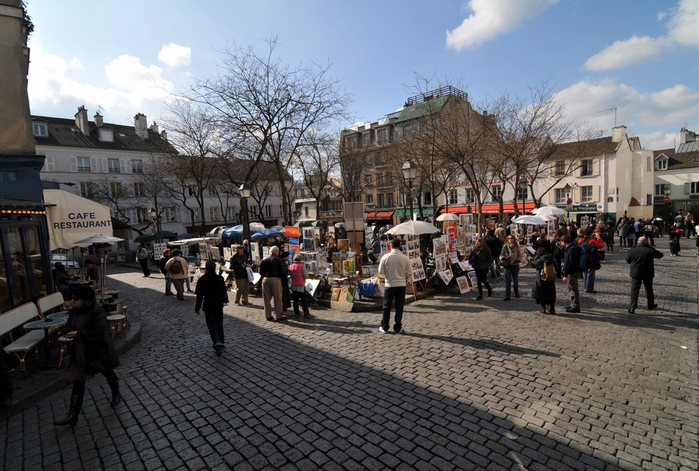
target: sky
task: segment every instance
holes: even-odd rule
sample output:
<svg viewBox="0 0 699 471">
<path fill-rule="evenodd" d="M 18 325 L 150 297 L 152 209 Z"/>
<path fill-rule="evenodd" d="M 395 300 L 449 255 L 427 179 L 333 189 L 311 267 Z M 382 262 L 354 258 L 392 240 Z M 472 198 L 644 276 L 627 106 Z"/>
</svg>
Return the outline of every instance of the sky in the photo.
<svg viewBox="0 0 699 471">
<path fill-rule="evenodd" d="M 122 0 L 118 2 L 28 0 L 28 11 L 36 27 L 30 39 L 29 97 L 32 114 L 72 119 L 80 105 L 87 107 L 90 120 L 98 108 L 107 123 L 132 124 L 135 113 L 147 114 L 149 124 L 167 116 L 167 100 L 194 81 L 219 74 L 225 48 L 252 48 L 263 54 L 267 49 L 266 38 L 277 37 L 277 57 L 290 66 L 330 65 L 329 76 L 353 99 L 349 110 L 354 122 L 373 122 L 400 108 L 426 79 L 436 88 L 440 81 L 459 85 L 475 106 L 508 92 L 528 97 L 530 88 L 546 81 L 566 107 L 567 115 L 608 137 L 614 125 L 625 125 L 630 136 L 639 136 L 644 149 L 676 148 L 682 126 L 699 133 L 699 0 L 356 0 L 349 2 L 334 0 L 204 0 Z"/>
</svg>

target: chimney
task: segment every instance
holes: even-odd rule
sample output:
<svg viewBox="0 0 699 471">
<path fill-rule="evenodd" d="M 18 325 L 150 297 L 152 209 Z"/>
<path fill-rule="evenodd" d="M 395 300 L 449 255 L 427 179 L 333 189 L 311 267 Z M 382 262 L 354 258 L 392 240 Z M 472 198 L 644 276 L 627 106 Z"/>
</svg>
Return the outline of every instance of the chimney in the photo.
<svg viewBox="0 0 699 471">
<path fill-rule="evenodd" d="M 680 144 L 684 144 L 697 141 L 696 140 L 696 134 L 693 132 L 688 130 L 687 128 L 683 127 L 680 131 L 679 135 L 680 139 Z"/>
<path fill-rule="evenodd" d="M 154 122 L 150 127 L 149 129 L 156 134 L 159 134 L 159 128 L 156 122 Z"/>
<path fill-rule="evenodd" d="M 617 143 L 622 141 L 626 135 L 626 126 L 622 125 L 620 126 L 615 126 L 612 130 L 612 142 L 613 142 Z"/>
<path fill-rule="evenodd" d="M 94 122 L 97 127 L 99 127 L 103 126 L 103 119 L 102 115 L 98 112 L 94 115 Z"/>
<path fill-rule="evenodd" d="M 141 113 L 137 113 L 134 118 L 134 123 L 135 131 L 138 136 L 143 139 L 148 139 L 148 134 L 147 117 Z"/>
<path fill-rule="evenodd" d="M 168 141 L 167 134 L 167 133 L 164 129 L 160 134 L 163 140 L 166 142 Z"/>
<path fill-rule="evenodd" d="M 83 105 L 78 108 L 78 112 L 75 115 L 75 121 L 77 127 L 83 135 L 88 136 L 90 133 L 89 129 L 89 125 L 86 108 Z"/>
</svg>

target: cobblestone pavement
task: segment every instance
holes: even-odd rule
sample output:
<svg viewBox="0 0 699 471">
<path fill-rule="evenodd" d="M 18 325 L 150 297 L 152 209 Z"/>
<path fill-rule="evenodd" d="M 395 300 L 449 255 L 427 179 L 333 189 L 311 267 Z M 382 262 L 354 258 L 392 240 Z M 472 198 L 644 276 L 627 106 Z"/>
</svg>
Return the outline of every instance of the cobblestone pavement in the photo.
<svg viewBox="0 0 699 471">
<path fill-rule="evenodd" d="M 583 294 L 581 314 L 563 314 L 566 297 L 563 285 L 558 283 L 559 316 L 541 316 L 532 300 L 524 297 L 503 303 L 503 283 L 496 283 L 494 297 L 476 302 L 474 293 L 438 296 L 407 305 L 405 323 L 406 335 L 382 335 L 377 331 L 380 313 L 345 313 L 316 308 L 316 319 L 275 323 L 265 321 L 260 298 L 253 298 L 255 307 L 226 307 L 227 349 L 220 358 L 213 353 L 202 316 L 194 316 L 192 295 L 184 302 L 163 295 L 163 280 L 158 275 L 145 280 L 133 269 L 115 269 L 109 285 L 122 290 L 132 313 L 143 325 L 143 340 L 123 356 L 118 372 L 125 401 L 114 409 L 108 407 L 109 389 L 101 375 L 88 382 L 85 405 L 76 428 L 52 426 L 52 421 L 66 413 L 70 392 L 67 388 L 0 424 L 0 465 L 5 471 L 46 469 L 289 470 L 449 470 L 453 469 L 698 470 L 699 396 L 697 334 L 697 264 L 693 244 L 686 243 L 681 257 L 669 257 L 666 238 L 658 242 L 666 257 L 656 262 L 657 312 L 639 308 L 634 316 L 627 314 L 629 279 L 623 251 L 610 252 L 597 277 L 597 294 Z M 533 270 L 521 271 L 522 295 L 532 286 Z"/>
</svg>

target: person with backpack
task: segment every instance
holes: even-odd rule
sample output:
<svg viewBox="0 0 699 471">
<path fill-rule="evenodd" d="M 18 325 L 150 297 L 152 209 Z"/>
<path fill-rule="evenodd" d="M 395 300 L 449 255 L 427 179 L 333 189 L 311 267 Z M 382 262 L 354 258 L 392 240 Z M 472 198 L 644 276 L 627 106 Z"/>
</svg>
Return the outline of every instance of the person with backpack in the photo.
<svg viewBox="0 0 699 471">
<path fill-rule="evenodd" d="M 181 250 L 176 249 L 172 251 L 173 257 L 165 264 L 165 268 L 168 272 L 169 275 L 176 290 L 178 300 L 184 300 L 184 282 L 188 275 L 188 262 L 181 256 L 182 254 Z"/>
<path fill-rule="evenodd" d="M 641 237 L 637 242 L 637 245 L 628 252 L 625 259 L 630 265 L 630 276 L 632 280 L 630 302 L 628 313 L 633 314 L 637 306 L 641 283 L 645 286 L 648 310 L 654 310 L 658 307 L 654 300 L 653 286 L 654 270 L 654 259 L 659 259 L 663 257 L 663 253 L 657 250 L 650 245 L 645 237 Z"/>
<path fill-rule="evenodd" d="M 555 284 L 557 277 L 557 273 L 553 256 L 547 252 L 545 248 L 541 247 L 536 250 L 536 256 L 529 264 L 536 269 L 535 284 L 533 291 L 533 297 L 537 303 L 542 307 L 538 310 L 542 314 L 555 314 L 556 290 Z M 548 311 L 545 309 L 548 304 L 550 307 Z"/>
<path fill-rule="evenodd" d="M 581 311 L 579 290 L 578 287 L 578 281 L 582 276 L 582 270 L 580 267 L 581 248 L 568 236 L 562 236 L 561 241 L 565 250 L 562 271 L 561 269 L 562 280 L 567 283 L 568 291 L 571 300 L 571 304 L 566 307 L 566 311 L 572 313 L 578 313 Z"/>
<path fill-rule="evenodd" d="M 150 277 L 150 271 L 148 266 L 149 256 L 148 252 L 142 244 L 138 244 L 136 257 L 142 269 L 143 273 L 143 277 Z"/>
<path fill-rule="evenodd" d="M 618 222 L 616 227 L 619 237 L 619 243 L 621 248 L 627 248 L 627 241 L 629 230 L 629 221 L 627 217 L 623 216 Z"/>
<path fill-rule="evenodd" d="M 170 249 L 166 248 L 162 253 L 159 261 L 159 265 L 161 273 L 165 276 L 166 283 L 165 288 L 165 295 L 173 295 L 172 290 L 172 282 L 165 267 L 168 261 L 172 258 Z"/>
<path fill-rule="evenodd" d="M 601 269 L 599 250 L 604 248 L 604 242 L 594 235 L 589 227 L 578 240 L 577 243 L 581 250 L 579 266 L 582 271 L 584 280 L 583 288 L 586 293 L 597 293 L 594 289 L 595 275 L 596 270 Z"/>
</svg>

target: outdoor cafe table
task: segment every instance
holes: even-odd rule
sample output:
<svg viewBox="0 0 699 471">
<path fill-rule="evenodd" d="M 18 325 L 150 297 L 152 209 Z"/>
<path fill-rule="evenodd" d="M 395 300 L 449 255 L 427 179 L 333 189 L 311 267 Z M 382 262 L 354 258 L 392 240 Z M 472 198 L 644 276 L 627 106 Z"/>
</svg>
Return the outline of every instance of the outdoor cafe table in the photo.
<svg viewBox="0 0 699 471">
<path fill-rule="evenodd" d="M 47 366 L 50 358 L 49 337 L 49 329 L 63 325 L 67 322 L 67 317 L 50 318 L 50 317 L 45 320 L 40 320 L 34 321 L 24 324 L 24 328 L 28 330 L 32 330 L 43 329 L 45 334 L 45 339 L 46 359 L 45 366 Z"/>
</svg>

